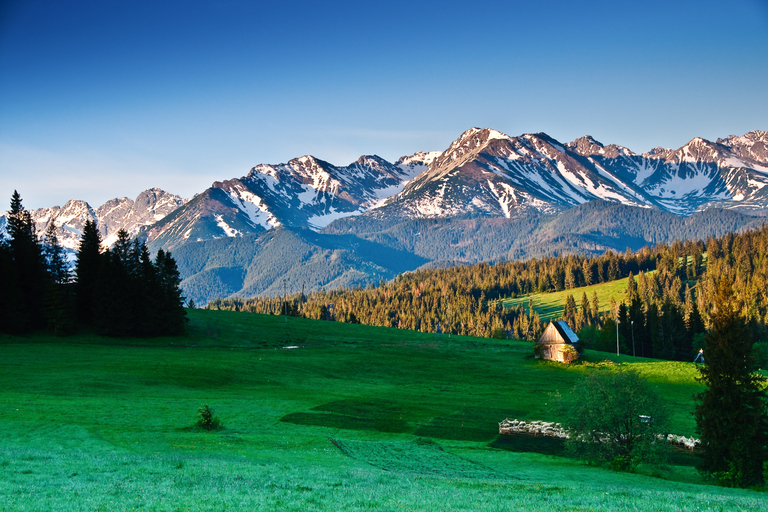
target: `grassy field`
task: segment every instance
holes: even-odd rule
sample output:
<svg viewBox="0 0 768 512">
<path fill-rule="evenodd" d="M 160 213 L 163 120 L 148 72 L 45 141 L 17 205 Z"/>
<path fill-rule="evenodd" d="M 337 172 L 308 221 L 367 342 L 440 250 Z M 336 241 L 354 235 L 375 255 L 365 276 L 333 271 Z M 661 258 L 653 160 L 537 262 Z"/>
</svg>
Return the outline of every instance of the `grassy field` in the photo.
<svg viewBox="0 0 768 512">
<path fill-rule="evenodd" d="M 566 392 L 585 372 L 602 371 L 613 363 L 600 363 L 604 356 L 640 371 L 672 406 L 675 433 L 693 435 L 692 394 L 700 390 L 693 365 L 587 353 L 587 363 L 570 367 L 534 360 L 529 343 L 442 336 L 373 327 L 229 312 L 191 310 L 187 336 L 149 340 L 134 339 L 11 337 L 0 339 L 0 510 L 332 510 L 764 510 L 767 495 L 757 491 L 726 489 L 703 485 L 685 453 L 677 459 L 680 465 L 634 474 L 617 473 L 563 457 L 545 439 L 498 435 L 498 422 L 505 418 L 558 420 L 551 404 L 554 394 Z M 198 406 L 209 403 L 226 428 L 212 433 L 194 428 Z"/>
<path fill-rule="evenodd" d="M 501 300 L 506 308 L 522 306 L 527 310 L 530 298 L 534 300 L 534 308 L 544 322 L 557 319 L 561 317 L 566 299 L 568 295 L 573 295 L 579 309 L 582 296 L 585 292 L 591 304 L 593 291 L 597 293 L 601 313 L 609 312 L 611 297 L 619 304 L 624 298 L 629 278 L 624 278 L 618 280 L 594 285 L 556 292 L 540 293 Z"/>
</svg>

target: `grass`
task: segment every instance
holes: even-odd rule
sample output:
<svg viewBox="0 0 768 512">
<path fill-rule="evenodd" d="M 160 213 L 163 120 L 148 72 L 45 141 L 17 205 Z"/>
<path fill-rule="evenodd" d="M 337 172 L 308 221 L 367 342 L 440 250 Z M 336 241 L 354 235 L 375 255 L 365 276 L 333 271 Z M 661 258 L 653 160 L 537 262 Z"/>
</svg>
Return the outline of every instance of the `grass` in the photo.
<svg viewBox="0 0 768 512">
<path fill-rule="evenodd" d="M 597 293 L 601 313 L 609 312 L 611 297 L 619 304 L 625 297 L 628 281 L 628 277 L 618 280 L 556 292 L 539 293 L 501 300 L 505 308 L 521 306 L 527 311 L 530 298 L 534 300 L 534 309 L 539 315 L 543 322 L 559 319 L 562 315 L 567 295 L 573 295 L 578 308 L 580 308 L 582 296 L 585 292 L 591 304 L 593 292 Z"/>
<path fill-rule="evenodd" d="M 621 474 L 558 456 L 558 449 L 538 440 L 499 437 L 497 423 L 505 418 L 557 420 L 550 398 L 569 389 L 585 372 L 598 371 L 619 363 L 639 370 L 674 408 L 673 422 L 676 434 L 693 435 L 691 394 L 699 390 L 693 365 L 613 356 L 588 352 L 585 363 L 568 367 L 532 359 L 529 343 L 458 337 L 308 320 L 231 312 L 190 310 L 190 325 L 186 336 L 160 339 L 108 339 L 87 335 L 61 339 L 42 335 L 0 338 L 0 510 L 453 510 L 708 510 L 763 510 L 764 493 L 704 486 L 690 464 L 672 466 L 653 474 Z M 209 433 L 195 427 L 197 408 L 209 403 L 225 428 Z"/>
</svg>

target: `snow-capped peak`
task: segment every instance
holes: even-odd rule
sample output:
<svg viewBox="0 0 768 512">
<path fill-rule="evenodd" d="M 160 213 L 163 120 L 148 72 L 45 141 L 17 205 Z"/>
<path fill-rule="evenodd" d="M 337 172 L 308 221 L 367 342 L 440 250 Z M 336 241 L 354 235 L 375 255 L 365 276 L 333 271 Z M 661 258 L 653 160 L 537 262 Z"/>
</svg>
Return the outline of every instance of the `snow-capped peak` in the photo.
<svg viewBox="0 0 768 512">
<path fill-rule="evenodd" d="M 395 164 L 399 166 L 410 166 L 419 164 L 427 166 L 430 164 L 441 155 L 441 151 L 431 151 L 429 152 L 417 152 L 409 156 L 403 156 L 398 159 Z"/>
<path fill-rule="evenodd" d="M 488 143 L 493 140 L 511 140 L 511 137 L 496 130 L 488 128 L 480 128 L 474 127 L 465 131 L 452 145 L 458 147 L 463 146 L 469 143 L 473 144 L 477 147 Z"/>
</svg>

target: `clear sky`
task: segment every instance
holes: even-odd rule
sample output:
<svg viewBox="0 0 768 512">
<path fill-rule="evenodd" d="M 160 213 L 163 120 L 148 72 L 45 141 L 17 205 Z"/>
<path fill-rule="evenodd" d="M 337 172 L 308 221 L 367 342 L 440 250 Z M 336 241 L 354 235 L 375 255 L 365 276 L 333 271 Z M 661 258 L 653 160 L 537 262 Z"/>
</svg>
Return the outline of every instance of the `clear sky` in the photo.
<svg viewBox="0 0 768 512">
<path fill-rule="evenodd" d="M 94 208 L 113 197 L 134 197 L 153 185 L 189 198 L 215 181 L 244 176 L 256 163 L 282 163 L 306 153 L 344 166 L 364 154 L 377 154 L 391 161 L 420 150 L 442 150 L 470 126 L 491 127 L 511 135 L 544 131 L 564 143 L 586 134 L 642 152 L 657 146 L 678 147 L 697 135 L 710 139 L 768 127 L 768 0 L 522 1 L 493 2 L 394 0 L 383 1 L 199 0 L 169 1 L 0 0 L 0 209 L 6 209 L 13 189 L 18 189 L 27 208 L 60 205 L 72 198 L 87 200 Z"/>
</svg>

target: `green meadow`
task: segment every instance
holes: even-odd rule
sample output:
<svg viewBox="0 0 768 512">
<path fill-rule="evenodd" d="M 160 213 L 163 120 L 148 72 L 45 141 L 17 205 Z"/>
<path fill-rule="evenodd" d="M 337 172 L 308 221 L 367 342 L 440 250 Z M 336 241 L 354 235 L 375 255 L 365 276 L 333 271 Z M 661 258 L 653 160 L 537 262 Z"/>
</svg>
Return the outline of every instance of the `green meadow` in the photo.
<svg viewBox="0 0 768 512">
<path fill-rule="evenodd" d="M 501 300 L 505 308 L 521 306 L 527 310 L 530 298 L 534 300 L 534 309 L 539 315 L 542 321 L 546 322 L 560 318 L 563 312 L 567 296 L 573 295 L 578 308 L 580 308 L 582 296 L 585 292 L 591 303 L 593 293 L 597 293 L 601 313 L 607 313 L 610 309 L 610 302 L 612 297 L 619 304 L 625 297 L 628 278 L 593 285 L 555 292 L 539 293 Z"/>
<path fill-rule="evenodd" d="M 427 334 L 391 329 L 234 312 L 192 310 L 186 336 L 154 339 L 113 339 L 87 335 L 59 339 L 42 335 L 0 338 L 0 510 L 140 510 L 149 511 L 222 510 L 383 511 L 626 510 L 765 510 L 768 500 L 761 490 L 736 490 L 705 485 L 693 467 L 693 455 L 676 450 L 669 465 L 661 469 L 641 468 L 637 474 L 618 473 L 565 457 L 555 439 L 498 435 L 498 422 L 506 418 L 558 421 L 552 402 L 587 372 L 605 371 L 618 364 L 638 370 L 665 399 L 673 411 L 674 433 L 694 435 L 692 395 L 700 390 L 694 365 L 587 352 L 585 362 L 569 367 L 533 359 L 530 343 Z M 208 433 L 195 427 L 198 406 L 209 403 L 225 427 Z"/>
</svg>

